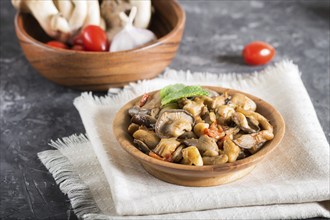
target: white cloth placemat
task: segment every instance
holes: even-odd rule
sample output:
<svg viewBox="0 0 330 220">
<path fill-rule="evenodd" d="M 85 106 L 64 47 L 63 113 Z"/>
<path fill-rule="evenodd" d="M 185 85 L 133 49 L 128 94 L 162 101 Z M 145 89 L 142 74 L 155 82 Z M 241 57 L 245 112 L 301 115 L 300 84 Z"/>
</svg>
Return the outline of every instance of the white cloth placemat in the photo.
<svg viewBox="0 0 330 220">
<path fill-rule="evenodd" d="M 88 220 L 132 219 L 185 219 L 189 220 L 198 219 L 210 220 L 229 219 L 289 219 L 293 218 L 298 219 L 318 217 L 330 217 L 329 208 L 330 210 L 330 202 L 316 203 L 318 202 L 291 204 L 279 204 L 259 206 L 235 207 L 210 210 L 168 214 L 158 215 L 121 216 L 117 214 L 115 208 L 108 182 L 98 161 L 90 142 L 84 135 L 66 137 L 51 144 L 59 150 L 50 150 L 39 153 L 39 157 L 53 175 L 63 193 L 67 194 L 71 202 L 73 208 L 78 217 Z"/>
<path fill-rule="evenodd" d="M 82 143 L 80 139 L 71 138 L 69 142 L 53 142 L 70 161 L 74 171 L 91 192 L 91 196 L 100 210 L 95 212 L 111 216 L 115 213 L 121 215 L 154 215 L 168 213 L 180 213 L 170 214 L 170 218 L 199 218 L 203 216 L 221 218 L 303 218 L 317 216 L 330 216 L 329 211 L 314 201 L 329 200 L 329 146 L 318 121 L 314 109 L 301 79 L 297 66 L 288 61 L 284 61 L 259 73 L 249 74 L 226 74 L 192 73 L 180 71 L 169 70 L 159 78 L 129 85 L 117 94 L 101 98 L 97 98 L 87 93 L 76 99 L 74 103 L 80 114 L 88 136 L 91 143 L 86 140 L 86 145 L 91 144 L 103 170 L 109 187 L 104 190 L 104 185 L 88 178 L 97 170 L 81 169 L 75 166 L 71 155 L 63 150 L 71 151 Z M 275 106 L 282 114 L 286 122 L 286 134 L 280 146 L 254 169 L 251 174 L 233 183 L 214 187 L 182 187 L 163 182 L 151 176 L 132 158 L 119 146 L 112 134 L 112 121 L 116 111 L 124 104 L 131 99 L 146 92 L 158 89 L 176 82 L 189 84 L 210 85 L 228 87 L 244 91 L 260 97 Z M 49 158 L 46 153 L 39 156 L 50 169 L 52 164 L 47 162 Z M 106 192 L 111 199 L 103 199 Z M 85 158 L 85 154 L 78 154 L 81 159 Z M 71 188 L 64 185 L 63 191 Z M 91 218 L 96 217 L 92 215 L 84 215 Z M 211 211 L 195 211 L 215 209 Z M 100 189 L 97 194 L 95 188 Z M 68 143 L 73 143 L 68 148 Z"/>
</svg>

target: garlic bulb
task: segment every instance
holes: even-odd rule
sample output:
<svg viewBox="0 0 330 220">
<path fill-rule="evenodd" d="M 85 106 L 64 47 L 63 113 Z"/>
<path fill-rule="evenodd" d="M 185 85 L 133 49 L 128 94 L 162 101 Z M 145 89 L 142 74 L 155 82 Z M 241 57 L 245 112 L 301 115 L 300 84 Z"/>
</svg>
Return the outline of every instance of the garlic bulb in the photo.
<svg viewBox="0 0 330 220">
<path fill-rule="evenodd" d="M 124 12 L 119 13 L 120 17 L 125 24 L 124 28 L 113 37 L 110 48 L 110 52 L 113 52 L 133 49 L 143 45 L 151 41 L 156 39 L 156 37 L 153 32 L 149 30 L 140 28 L 137 28 L 133 26 L 133 21 L 135 17 L 137 12 L 137 8 L 136 7 L 132 7 L 131 11 L 128 17 L 127 16 Z"/>
</svg>

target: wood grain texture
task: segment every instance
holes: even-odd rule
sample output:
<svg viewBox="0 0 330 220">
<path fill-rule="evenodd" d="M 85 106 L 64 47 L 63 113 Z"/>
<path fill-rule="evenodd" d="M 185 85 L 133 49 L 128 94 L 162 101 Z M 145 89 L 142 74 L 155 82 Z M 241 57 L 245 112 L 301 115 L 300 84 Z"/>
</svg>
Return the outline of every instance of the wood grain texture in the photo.
<svg viewBox="0 0 330 220">
<path fill-rule="evenodd" d="M 283 118 L 279 112 L 270 104 L 252 95 L 236 90 L 218 87 L 206 87 L 221 93 L 227 91 L 228 94 L 241 93 L 251 98 L 257 105 L 257 111 L 268 119 L 274 128 L 274 139 L 265 143 L 261 150 L 254 154 L 244 159 L 229 163 L 218 165 L 203 166 L 199 167 L 166 162 L 155 159 L 143 153 L 133 145 L 133 138 L 128 134 L 127 129 L 130 122 L 130 117 L 127 112 L 141 97 L 139 97 L 129 102 L 118 111 L 113 122 L 113 130 L 116 138 L 122 147 L 130 154 L 139 161 L 148 172 L 158 178 L 164 181 L 179 185 L 190 186 L 213 186 L 228 183 L 236 180 L 248 174 L 260 161 L 280 144 L 285 132 L 285 123 Z M 156 91 L 149 93 L 152 94 L 156 92 Z"/>
<path fill-rule="evenodd" d="M 153 78 L 160 74 L 171 62 L 175 56 L 181 40 L 185 24 L 185 13 L 178 3 L 174 0 L 152 2 L 155 9 L 150 25 L 150 29 L 158 36 L 157 40 L 139 48 L 125 51 L 108 53 L 109 52 L 85 52 L 60 49 L 47 46 L 45 43 L 51 39 L 45 34 L 36 21 L 31 15 L 19 13 L 15 19 L 15 24 L 17 37 L 26 57 L 31 64 L 41 75 L 58 84 L 82 90 L 105 91 L 111 87 L 120 87 L 134 81 Z"/>
</svg>

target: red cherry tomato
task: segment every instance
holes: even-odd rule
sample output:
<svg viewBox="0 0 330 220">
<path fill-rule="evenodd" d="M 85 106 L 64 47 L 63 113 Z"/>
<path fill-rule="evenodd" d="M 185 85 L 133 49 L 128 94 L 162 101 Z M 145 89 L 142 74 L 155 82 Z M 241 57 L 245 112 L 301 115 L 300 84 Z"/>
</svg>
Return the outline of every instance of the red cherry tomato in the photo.
<svg viewBox="0 0 330 220">
<path fill-rule="evenodd" d="M 71 49 L 73 50 L 80 51 L 84 51 L 85 50 L 83 45 L 76 44 L 72 46 Z"/>
<path fill-rule="evenodd" d="M 107 38 L 106 34 L 99 26 L 93 25 L 89 25 L 84 28 L 81 33 L 83 41 L 83 44 L 86 50 L 89 51 L 106 51 L 107 45 Z"/>
<path fill-rule="evenodd" d="M 55 48 L 68 49 L 68 46 L 65 44 L 61 42 L 57 41 L 49 41 L 48 43 L 47 41 L 47 45 Z"/>
<path fill-rule="evenodd" d="M 107 41 L 106 51 L 109 51 L 111 44 L 111 42 L 109 41 Z"/>
<path fill-rule="evenodd" d="M 73 39 L 73 45 L 83 45 L 83 41 L 82 34 L 80 33 L 76 35 Z"/>
<path fill-rule="evenodd" d="M 245 63 L 249 65 L 262 65 L 267 63 L 272 60 L 275 54 L 275 49 L 271 45 L 261 41 L 256 41 L 250 43 L 245 46 L 242 54 L 244 59 Z"/>
</svg>

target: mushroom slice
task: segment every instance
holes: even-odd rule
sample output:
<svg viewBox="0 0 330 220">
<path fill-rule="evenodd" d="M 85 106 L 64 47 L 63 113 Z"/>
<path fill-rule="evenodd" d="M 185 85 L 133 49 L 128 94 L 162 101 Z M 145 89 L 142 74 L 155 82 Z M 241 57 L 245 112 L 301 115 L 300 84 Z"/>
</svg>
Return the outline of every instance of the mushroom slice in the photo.
<svg viewBox="0 0 330 220">
<path fill-rule="evenodd" d="M 181 160 L 183 156 L 182 155 L 182 151 L 184 147 L 184 145 L 181 145 L 178 147 L 177 148 L 173 153 L 172 156 L 173 162 L 177 163 Z"/>
<path fill-rule="evenodd" d="M 228 157 L 228 162 L 232 162 L 236 161 L 239 155 L 241 150 L 240 147 L 235 144 L 230 138 L 226 138 L 226 140 L 224 142 L 224 152 Z"/>
<path fill-rule="evenodd" d="M 188 131 L 184 133 L 177 138 L 181 140 L 183 139 L 187 139 L 196 138 L 197 137 L 193 131 Z"/>
<path fill-rule="evenodd" d="M 219 106 L 227 104 L 226 103 L 226 99 L 227 101 L 229 97 L 226 91 L 224 94 L 223 92 L 223 94 L 211 97 L 206 97 L 204 100 L 204 104 L 206 104 L 209 109 L 212 110 L 217 109 Z"/>
<path fill-rule="evenodd" d="M 249 118 L 245 117 L 245 115 L 239 112 L 236 112 L 232 114 L 232 119 L 235 124 L 242 130 L 247 133 L 254 133 L 259 131 L 261 129 L 257 126 L 259 125 L 254 124 L 253 121 L 249 120 Z"/>
<path fill-rule="evenodd" d="M 132 135 L 138 130 L 139 130 L 140 126 L 134 123 L 131 123 L 128 128 L 128 133 Z"/>
<path fill-rule="evenodd" d="M 194 123 L 194 119 L 192 115 L 184 110 L 178 109 L 168 109 L 170 110 L 163 111 L 159 116 L 156 122 L 155 129 L 157 135 L 162 138 L 166 138 L 177 137 L 188 131 L 191 131 Z"/>
<path fill-rule="evenodd" d="M 205 150 L 207 151 L 203 152 L 203 156 L 212 157 L 218 156 L 219 154 L 219 152 L 214 150 Z"/>
<path fill-rule="evenodd" d="M 235 111 L 235 109 L 227 105 L 223 105 L 219 106 L 216 110 L 216 114 L 218 123 L 222 125 L 229 121 L 230 120 L 232 115 Z"/>
<path fill-rule="evenodd" d="M 149 109 L 147 109 L 141 108 L 137 106 L 134 106 L 128 110 L 128 113 L 131 117 L 138 114 L 147 114 L 149 115 L 151 110 Z"/>
<path fill-rule="evenodd" d="M 192 138 L 190 139 L 186 139 L 182 142 L 186 145 L 189 146 L 194 146 L 198 145 L 198 139 Z"/>
<path fill-rule="evenodd" d="M 131 117 L 131 122 L 139 125 L 143 125 L 147 127 L 148 128 L 154 128 L 156 121 L 156 119 L 146 114 L 135 114 L 137 115 L 133 115 L 132 119 Z"/>
<path fill-rule="evenodd" d="M 213 98 L 213 102 L 211 104 L 210 108 L 212 109 L 216 109 L 221 106 L 226 104 L 225 103 L 227 97 L 222 95 L 220 96 L 218 96 Z"/>
<path fill-rule="evenodd" d="M 181 163 L 188 165 L 203 166 L 203 160 L 201 156 L 199 151 L 196 146 L 189 146 L 191 147 L 184 148 L 182 151 L 182 153 L 183 159 Z"/>
<path fill-rule="evenodd" d="M 203 100 L 199 99 L 195 100 L 197 101 L 188 100 L 187 99 L 184 103 L 183 109 L 190 113 L 194 116 L 197 116 L 201 114 L 202 109 L 204 105 Z"/>
<path fill-rule="evenodd" d="M 202 118 L 206 123 L 211 124 L 214 122 L 216 122 L 216 116 L 214 112 L 213 111 L 211 112 L 207 112 L 204 116 L 203 114 L 203 118 Z"/>
<path fill-rule="evenodd" d="M 252 148 L 248 150 L 241 150 L 238 157 L 237 156 L 237 160 L 243 159 L 253 154 L 249 151 L 253 149 Z"/>
<path fill-rule="evenodd" d="M 205 134 L 205 130 L 209 128 L 210 125 L 208 123 L 198 122 L 200 123 L 196 123 L 193 130 L 194 130 L 194 133 L 199 137 Z"/>
<path fill-rule="evenodd" d="M 255 133 L 250 134 L 246 134 L 242 135 L 234 140 L 235 144 L 242 148 L 247 149 L 256 148 L 254 149 L 260 148 L 261 145 L 267 141 L 272 140 L 274 136 L 272 132 L 267 130 L 262 130 L 262 131 Z"/>
<path fill-rule="evenodd" d="M 157 118 L 160 111 L 160 107 L 155 107 L 151 109 L 150 110 L 150 116 L 154 118 Z"/>
<path fill-rule="evenodd" d="M 133 143 L 134 142 L 137 149 L 138 149 L 149 156 L 159 160 L 163 160 L 165 159 L 161 157 L 155 153 L 150 150 L 146 144 L 139 140 L 135 139 L 134 139 Z"/>
<path fill-rule="evenodd" d="M 250 117 L 246 117 L 249 125 L 251 128 L 257 131 L 260 131 L 259 122 L 259 121 L 254 118 Z"/>
<path fill-rule="evenodd" d="M 159 137 L 155 134 L 155 132 L 147 130 L 140 129 L 136 131 L 135 131 L 133 135 L 134 138 L 139 140 L 145 143 L 148 147 L 152 149 L 156 147 L 156 146 L 159 142 L 160 141 Z"/>
<path fill-rule="evenodd" d="M 238 127 L 234 127 L 222 126 L 226 136 L 231 137 L 231 138 L 238 133 L 239 133 L 240 129 Z"/>
<path fill-rule="evenodd" d="M 168 138 L 163 138 L 158 144 L 153 151 L 157 154 L 165 158 L 166 160 L 171 161 L 172 161 L 172 154 L 180 144 L 175 138 L 171 138 L 167 139 Z"/>
<path fill-rule="evenodd" d="M 148 155 L 150 152 L 151 151 L 145 143 L 139 140 L 135 139 L 134 139 L 133 143 L 134 142 L 136 147 L 137 148 L 144 153 Z"/>
<path fill-rule="evenodd" d="M 215 140 L 215 139 L 212 138 L 206 135 L 202 135 L 198 140 L 198 144 L 196 145 L 198 149 L 202 152 L 204 156 L 217 156 L 218 154 L 218 146 Z M 207 155 L 204 155 L 205 154 Z"/>
<path fill-rule="evenodd" d="M 171 109 L 178 109 L 179 107 L 177 103 L 173 102 L 174 103 L 169 103 L 163 106 L 162 107 L 159 113 L 160 114 L 161 114 L 165 111 Z"/>
<path fill-rule="evenodd" d="M 238 93 L 237 93 L 232 96 L 231 103 L 245 110 L 250 111 L 255 111 L 257 107 L 255 102 L 246 96 L 242 94 Z"/>
<path fill-rule="evenodd" d="M 223 164 L 227 162 L 228 162 L 228 156 L 225 154 L 220 154 L 222 155 L 211 157 L 207 156 L 203 156 L 203 164 L 206 165 L 214 165 Z"/>
</svg>

